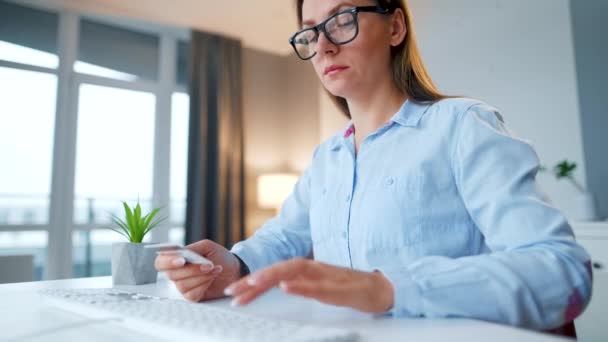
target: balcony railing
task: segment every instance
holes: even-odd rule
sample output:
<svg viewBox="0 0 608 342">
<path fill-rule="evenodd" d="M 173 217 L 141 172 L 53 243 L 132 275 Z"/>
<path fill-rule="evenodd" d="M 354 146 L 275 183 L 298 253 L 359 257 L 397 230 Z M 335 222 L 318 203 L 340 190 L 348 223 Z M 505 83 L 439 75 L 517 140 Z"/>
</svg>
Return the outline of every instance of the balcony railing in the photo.
<svg viewBox="0 0 608 342">
<path fill-rule="evenodd" d="M 110 225 L 110 215 L 125 216 L 121 201 L 126 200 L 128 204 L 134 205 L 138 199 L 100 198 L 80 198 L 76 197 L 74 203 L 74 231 L 72 236 L 73 254 L 73 273 L 75 277 L 106 275 L 110 275 L 111 246 L 113 242 L 124 241 L 124 237 L 110 230 L 98 229 Z M 49 195 L 32 195 L 0 194 L 0 226 L 39 225 L 48 225 L 49 211 Z M 43 231 L 20 231 L 16 230 L 0 233 L 0 254 L 33 254 L 35 262 L 35 276 L 37 280 L 42 278 L 44 260 L 46 259 L 47 233 Z M 183 220 L 185 216 L 185 200 L 173 200 L 161 215 L 169 217 L 170 233 L 170 240 L 183 243 Z M 151 199 L 139 199 L 143 212 L 151 210 Z M 50 226 L 49 233 L 53 230 Z"/>
</svg>

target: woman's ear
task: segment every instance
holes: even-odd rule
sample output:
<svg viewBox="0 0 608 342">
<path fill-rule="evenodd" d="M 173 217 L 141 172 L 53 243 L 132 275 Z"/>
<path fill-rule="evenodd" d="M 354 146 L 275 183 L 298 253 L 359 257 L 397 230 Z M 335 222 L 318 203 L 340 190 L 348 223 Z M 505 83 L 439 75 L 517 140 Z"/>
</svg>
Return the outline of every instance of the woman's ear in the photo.
<svg viewBox="0 0 608 342">
<path fill-rule="evenodd" d="M 391 23 L 391 38 L 390 42 L 393 47 L 399 46 L 404 40 L 407 34 L 407 29 L 405 21 L 405 17 L 401 8 L 397 8 L 392 16 Z"/>
</svg>

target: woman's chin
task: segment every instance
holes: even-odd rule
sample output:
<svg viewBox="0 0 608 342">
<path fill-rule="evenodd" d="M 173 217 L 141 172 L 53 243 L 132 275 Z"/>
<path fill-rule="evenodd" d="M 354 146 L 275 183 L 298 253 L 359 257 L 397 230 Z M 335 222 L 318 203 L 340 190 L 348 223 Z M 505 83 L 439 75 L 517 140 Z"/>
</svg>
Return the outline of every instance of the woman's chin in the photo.
<svg viewBox="0 0 608 342">
<path fill-rule="evenodd" d="M 348 85 L 342 82 L 338 83 L 339 82 L 333 82 L 330 84 L 325 84 L 325 88 L 327 89 L 329 93 L 335 96 L 336 96 L 344 98 L 350 97 L 347 95 L 350 94 L 352 91 L 351 87 L 348 87 Z"/>
</svg>

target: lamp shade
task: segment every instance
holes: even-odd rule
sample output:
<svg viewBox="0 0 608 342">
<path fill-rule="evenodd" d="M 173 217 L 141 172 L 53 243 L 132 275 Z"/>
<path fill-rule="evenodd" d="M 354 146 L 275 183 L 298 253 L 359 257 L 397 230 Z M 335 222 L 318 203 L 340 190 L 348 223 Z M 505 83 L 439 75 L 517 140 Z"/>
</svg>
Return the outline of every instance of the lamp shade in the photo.
<svg viewBox="0 0 608 342">
<path fill-rule="evenodd" d="M 276 209 L 279 208 L 292 191 L 298 179 L 298 176 L 294 174 L 278 173 L 272 174 L 265 174 L 258 177 L 257 192 L 257 197 L 258 205 L 263 208 L 272 208 Z"/>
</svg>

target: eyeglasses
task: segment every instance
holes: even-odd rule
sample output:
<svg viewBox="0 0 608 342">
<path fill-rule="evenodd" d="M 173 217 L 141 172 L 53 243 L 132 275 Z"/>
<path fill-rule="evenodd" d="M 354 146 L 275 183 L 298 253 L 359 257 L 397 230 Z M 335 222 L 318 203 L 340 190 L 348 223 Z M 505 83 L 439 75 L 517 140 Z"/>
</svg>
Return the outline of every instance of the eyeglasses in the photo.
<svg viewBox="0 0 608 342">
<path fill-rule="evenodd" d="M 396 8 L 386 8 L 379 6 L 357 6 L 334 14 L 316 26 L 304 29 L 295 33 L 289 40 L 296 53 L 300 59 L 305 60 L 313 58 L 316 54 L 316 45 L 319 38 L 320 32 L 323 32 L 328 40 L 335 45 L 344 45 L 354 40 L 357 36 L 359 32 L 358 13 L 363 12 L 368 12 L 382 14 L 393 14 Z"/>
</svg>

